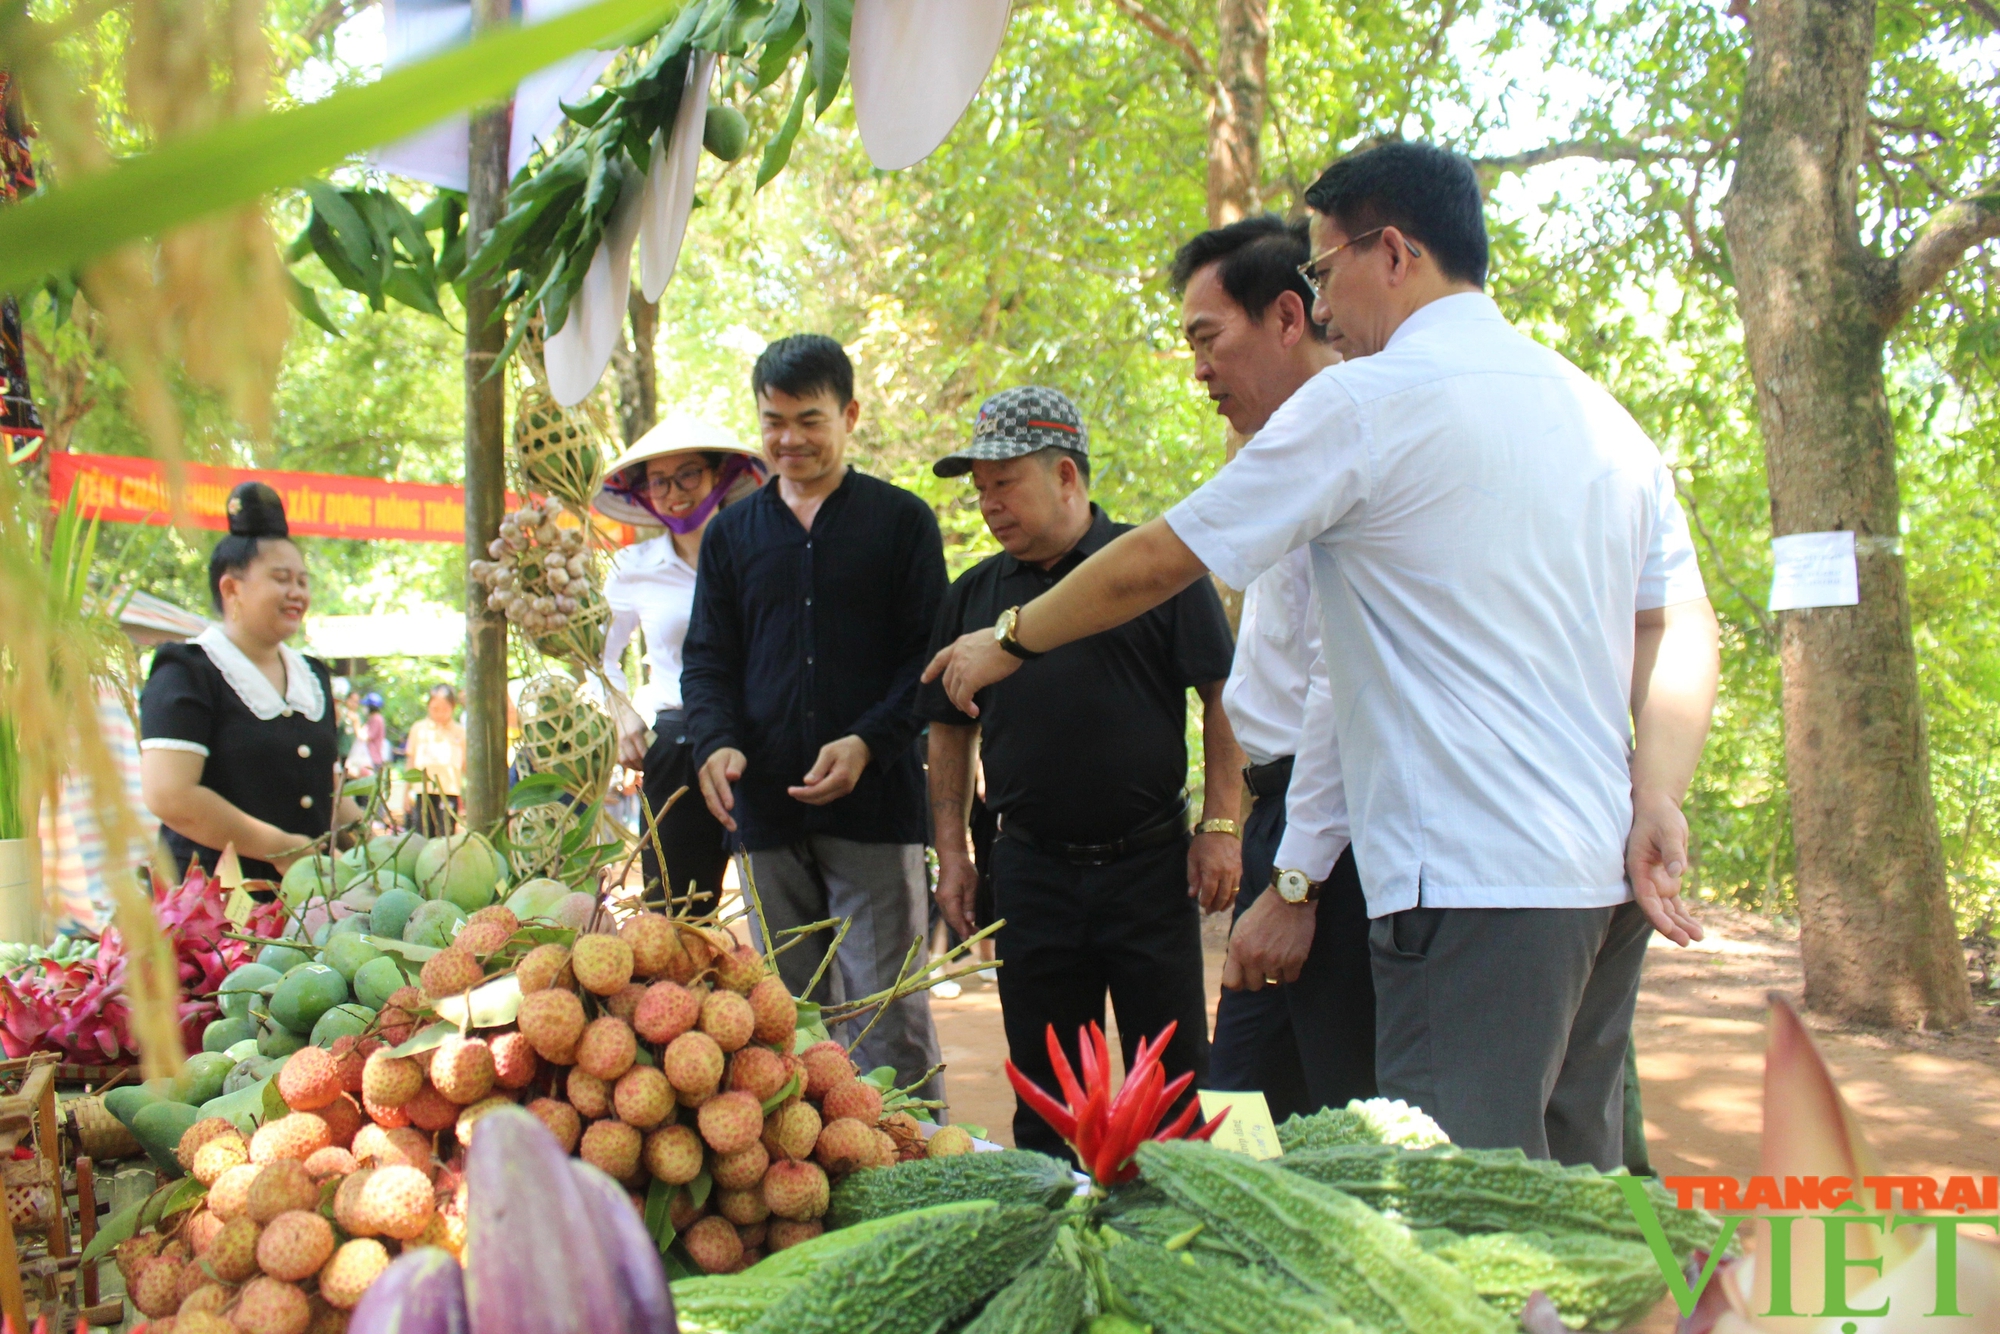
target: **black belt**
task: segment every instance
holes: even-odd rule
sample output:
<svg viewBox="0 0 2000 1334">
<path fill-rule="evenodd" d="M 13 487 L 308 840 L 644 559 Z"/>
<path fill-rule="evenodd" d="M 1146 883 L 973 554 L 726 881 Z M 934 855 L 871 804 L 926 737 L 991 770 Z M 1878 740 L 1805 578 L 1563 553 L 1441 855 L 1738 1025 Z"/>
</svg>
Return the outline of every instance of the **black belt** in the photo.
<svg viewBox="0 0 2000 1334">
<path fill-rule="evenodd" d="M 1011 817 L 1003 814 L 1000 818 L 1000 834 L 1030 849 L 1081 866 L 1103 866 L 1139 852 L 1167 845 L 1187 835 L 1186 806 L 1184 801 L 1175 810 L 1119 839 L 1102 844 L 1070 844 L 1041 838 L 1024 829 Z"/>
<path fill-rule="evenodd" d="M 1286 756 L 1261 765 L 1247 766 L 1242 771 L 1246 788 L 1252 796 L 1261 799 L 1275 797 L 1283 793 L 1289 783 L 1295 760 L 1294 756 Z"/>
<path fill-rule="evenodd" d="M 685 743 L 687 737 L 686 712 L 682 709 L 662 709 L 657 713 L 653 727 L 656 737 L 666 737 L 671 736 L 675 744 Z"/>
</svg>

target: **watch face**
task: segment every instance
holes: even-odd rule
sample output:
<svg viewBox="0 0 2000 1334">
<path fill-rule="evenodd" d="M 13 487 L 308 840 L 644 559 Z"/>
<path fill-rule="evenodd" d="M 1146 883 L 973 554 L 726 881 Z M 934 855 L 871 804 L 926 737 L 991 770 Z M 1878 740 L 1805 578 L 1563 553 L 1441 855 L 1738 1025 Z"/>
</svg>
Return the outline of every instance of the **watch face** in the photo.
<svg viewBox="0 0 2000 1334">
<path fill-rule="evenodd" d="M 1291 903 L 1302 902 L 1309 889 L 1309 883 L 1304 874 L 1295 870 L 1288 870 L 1280 873 L 1277 882 L 1277 887 L 1282 898 Z"/>
</svg>

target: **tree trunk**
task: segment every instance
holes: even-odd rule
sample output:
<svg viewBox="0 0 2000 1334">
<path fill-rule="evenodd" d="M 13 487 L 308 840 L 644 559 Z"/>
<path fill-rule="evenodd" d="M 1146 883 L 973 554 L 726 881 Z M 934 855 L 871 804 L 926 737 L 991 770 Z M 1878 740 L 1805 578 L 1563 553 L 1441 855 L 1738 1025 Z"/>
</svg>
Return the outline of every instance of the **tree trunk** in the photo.
<svg viewBox="0 0 2000 1334">
<path fill-rule="evenodd" d="M 618 400 L 621 432 L 625 445 L 630 446 L 658 421 L 657 382 L 655 351 L 659 312 L 658 302 L 646 302 L 638 288 L 634 285 L 628 298 L 629 342 L 620 349 L 616 361 Z"/>
<path fill-rule="evenodd" d="M 470 575 L 469 562 L 483 558 L 498 529 L 505 505 L 505 374 L 496 361 L 506 336 L 499 283 L 490 275 L 469 282 L 466 298 L 465 398 L 465 577 L 466 645 L 464 725 L 468 750 L 463 797 L 467 824 L 484 831 L 504 818 L 507 787 L 507 624 L 504 616 L 486 607 L 486 590 Z M 471 119 L 466 251 L 471 254 L 498 221 L 504 208 L 511 115 L 508 103 L 476 113 Z M 474 0 L 474 27 L 477 32 L 510 22 L 507 0 Z"/>
<path fill-rule="evenodd" d="M 1225 225 L 1258 210 L 1262 206 L 1260 141 L 1266 107 L 1269 30 L 1268 0 L 1218 0 L 1218 43 L 1208 133 L 1207 211 L 1209 227 Z"/>
<path fill-rule="evenodd" d="M 1747 7 L 1752 50 L 1745 77 L 1738 160 L 1724 215 L 1766 453 L 1773 535 L 1839 530 L 1857 533 L 1860 605 L 1779 612 L 1786 758 L 1797 862 L 1806 1003 L 1843 1019 L 1900 1026 L 1951 1026 L 1971 1014 L 1963 953 L 1956 939 L 1933 798 L 1905 575 L 1899 552 L 1899 500 L 1894 435 L 1882 365 L 1889 309 L 1882 288 L 1888 262 L 1867 253 L 1860 240 L 1857 205 L 1874 42 L 1874 0 L 1756 0 Z"/>
</svg>

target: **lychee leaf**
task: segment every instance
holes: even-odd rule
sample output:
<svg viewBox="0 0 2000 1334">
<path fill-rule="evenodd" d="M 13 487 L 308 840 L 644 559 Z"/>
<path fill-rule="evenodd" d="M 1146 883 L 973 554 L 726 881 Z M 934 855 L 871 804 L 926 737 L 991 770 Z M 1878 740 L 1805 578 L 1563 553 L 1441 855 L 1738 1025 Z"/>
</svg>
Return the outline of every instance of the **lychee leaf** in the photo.
<svg viewBox="0 0 2000 1334">
<path fill-rule="evenodd" d="M 714 1185 L 712 1175 L 706 1169 L 686 1186 L 695 1209 L 704 1207 Z"/>
<path fill-rule="evenodd" d="M 290 1114 L 291 1109 L 285 1101 L 275 1078 L 268 1077 L 263 1082 L 262 1106 L 263 1110 L 262 1121 L 266 1123 Z"/>
<path fill-rule="evenodd" d="M 798 999 L 795 1003 L 797 1017 L 793 1052 L 800 1054 L 815 1043 L 830 1040 L 830 1035 L 823 1020 L 821 1003 Z"/>
<path fill-rule="evenodd" d="M 665 1255 L 678 1236 L 671 1222 L 671 1201 L 676 1187 L 655 1178 L 648 1188 L 644 1214 L 648 1234 L 655 1238 L 661 1254 Z"/>
<path fill-rule="evenodd" d="M 762 1103 L 762 1112 L 767 1115 L 780 1105 L 795 1092 L 800 1088 L 800 1077 L 795 1073 L 779 1091 Z"/>
<path fill-rule="evenodd" d="M 517 977 L 510 974 L 484 984 L 465 994 L 443 997 L 436 1002 L 435 1010 L 439 1018 L 466 1030 L 500 1027 L 515 1022 L 522 998 Z"/>
<path fill-rule="evenodd" d="M 391 1055 L 397 1057 L 413 1056 L 440 1046 L 443 1042 L 461 1031 L 456 1025 L 448 1022 L 437 1022 L 417 1031 L 404 1042 L 391 1050 Z"/>
<path fill-rule="evenodd" d="M 860 1076 L 861 1081 L 873 1085 L 885 1094 L 895 1089 L 896 1071 L 893 1066 L 881 1066 L 873 1069 Z"/>
<path fill-rule="evenodd" d="M 437 947 L 425 946 L 383 936 L 370 935 L 364 938 L 370 943 L 386 952 L 399 955 L 413 962 L 423 963 L 442 951 Z"/>
</svg>

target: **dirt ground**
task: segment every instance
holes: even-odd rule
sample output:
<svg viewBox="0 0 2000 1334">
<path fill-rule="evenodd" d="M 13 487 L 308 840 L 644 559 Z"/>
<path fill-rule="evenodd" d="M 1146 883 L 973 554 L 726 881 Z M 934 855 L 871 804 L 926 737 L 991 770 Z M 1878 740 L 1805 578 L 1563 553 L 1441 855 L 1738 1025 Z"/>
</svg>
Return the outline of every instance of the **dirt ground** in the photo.
<svg viewBox="0 0 2000 1334">
<path fill-rule="evenodd" d="M 1747 1175 L 1757 1170 L 1766 994 L 1776 990 L 1798 999 L 1802 984 L 1796 929 L 1745 913 L 1709 908 L 1702 916 L 1709 938 L 1685 950 L 1655 936 L 1643 979 L 1635 1030 L 1649 1144 L 1656 1171 Z M 1806 1016 L 1824 1055 L 1887 1171 L 1902 1173 L 2000 1174 L 2000 1017 L 1987 1013 L 1964 1031 L 1946 1035 L 1907 1035 L 1837 1026 Z M 1000 1066 L 1005 1054 L 997 987 L 974 978 L 955 1000 L 934 999 L 952 1116 L 985 1128 L 996 1142 L 1009 1143 L 1013 1099 Z M 1209 950 L 1209 994 L 1219 994 L 1220 939 Z"/>
</svg>

